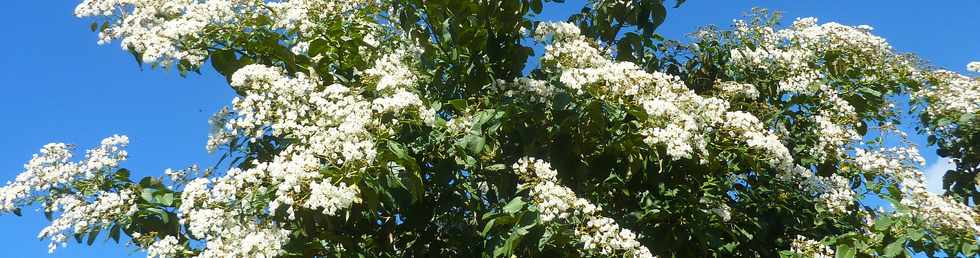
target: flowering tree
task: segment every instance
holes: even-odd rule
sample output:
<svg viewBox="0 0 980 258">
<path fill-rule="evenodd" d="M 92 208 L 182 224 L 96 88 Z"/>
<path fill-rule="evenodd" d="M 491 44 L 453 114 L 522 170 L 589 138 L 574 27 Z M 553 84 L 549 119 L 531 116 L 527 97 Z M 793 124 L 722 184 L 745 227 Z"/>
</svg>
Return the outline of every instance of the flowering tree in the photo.
<svg viewBox="0 0 980 258">
<path fill-rule="evenodd" d="M 208 61 L 239 95 L 210 121 L 213 128 L 206 148 L 223 156 L 220 163 L 205 169 L 168 170 L 161 176 L 134 180 L 121 164 L 127 157 L 125 136 L 112 136 L 77 160 L 70 145 L 55 143 L 44 146 L 16 179 L 0 189 L 0 211 L 21 215 L 21 209 L 38 204 L 52 222 L 38 236 L 51 239 L 50 252 L 73 238 L 90 244 L 99 237 L 130 242 L 152 257 L 551 256 L 707 257 L 712 256 L 810 257 L 901 256 L 914 252 L 974 256 L 978 253 L 980 182 L 980 79 L 928 67 L 910 55 L 898 54 L 868 26 L 849 26 L 803 18 L 781 27 L 778 16 L 759 12 L 724 29 L 706 28 L 696 32 L 690 45 L 664 39 L 655 33 L 668 10 L 663 1 L 595 0 L 565 22 L 540 21 L 536 15 L 564 1 L 526 0 L 482 1 L 454 0 L 86 0 L 77 7 L 76 16 L 93 18 L 102 43 L 117 41 L 142 64 L 199 73 Z M 946 196 L 927 193 L 920 167 L 923 161 L 906 133 L 922 133 L 958 166 L 945 175 Z M 899 126 L 905 113 L 921 116 L 916 132 L 902 132 Z M 980 74 L 980 62 L 967 67 Z"/>
</svg>

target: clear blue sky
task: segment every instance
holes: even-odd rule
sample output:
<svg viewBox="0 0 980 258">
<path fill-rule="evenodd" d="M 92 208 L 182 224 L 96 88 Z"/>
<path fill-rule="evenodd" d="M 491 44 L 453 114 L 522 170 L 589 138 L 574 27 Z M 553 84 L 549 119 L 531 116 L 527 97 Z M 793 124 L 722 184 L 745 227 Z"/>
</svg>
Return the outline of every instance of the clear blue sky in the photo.
<svg viewBox="0 0 980 258">
<path fill-rule="evenodd" d="M 0 183 L 13 179 L 22 169 L 22 165 L 45 143 L 57 141 L 77 144 L 82 149 L 96 145 L 100 139 L 113 134 L 126 134 L 131 138 L 130 159 L 123 165 L 134 170 L 137 176 L 161 174 L 165 168 L 181 168 L 196 163 L 206 166 L 214 159 L 204 149 L 208 131 L 207 118 L 222 106 L 229 103 L 233 95 L 224 80 L 207 68 L 203 74 L 181 78 L 175 73 L 139 69 L 130 55 L 115 45 L 97 46 L 96 35 L 88 30 L 90 22 L 75 18 L 72 13 L 77 0 L 52 1 L 8 1 L 0 12 L 0 22 L 5 28 L 0 40 L 0 84 L 0 122 Z M 783 11 L 787 18 L 811 16 L 852 25 L 868 24 L 900 51 L 916 53 L 933 64 L 963 73 L 966 62 L 980 59 L 980 1 L 962 1 L 933 4 L 925 1 L 905 2 L 878 1 L 719 1 L 690 0 L 682 8 L 669 10 L 667 21 L 660 31 L 669 38 L 681 38 L 701 25 L 712 24 L 724 27 L 754 6 Z M 0 226 L 5 230 L 0 239 L 5 247 L 0 257 L 140 257 L 131 248 L 109 242 L 97 241 L 94 247 L 72 244 L 49 256 L 46 252 L 47 241 L 39 241 L 34 237 L 47 223 L 40 213 L 25 211 L 25 217 L 0 216 Z M 937 163 L 933 150 L 923 150 L 930 163 Z"/>
</svg>

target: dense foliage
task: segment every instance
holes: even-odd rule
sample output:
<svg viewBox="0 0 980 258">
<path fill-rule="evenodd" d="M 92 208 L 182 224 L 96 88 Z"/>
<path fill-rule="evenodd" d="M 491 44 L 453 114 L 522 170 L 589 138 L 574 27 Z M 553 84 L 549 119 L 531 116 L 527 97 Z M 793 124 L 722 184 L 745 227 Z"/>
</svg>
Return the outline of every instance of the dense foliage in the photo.
<svg viewBox="0 0 980 258">
<path fill-rule="evenodd" d="M 75 15 L 92 18 L 101 43 L 117 41 L 143 65 L 198 73 L 209 63 L 239 95 L 212 119 L 208 150 L 222 155 L 222 161 L 204 169 L 167 170 L 163 175 L 134 181 L 120 163 L 126 159 L 127 137 L 114 135 L 76 161 L 70 145 L 55 143 L 44 146 L 14 181 L 0 189 L 0 211 L 21 214 L 21 208 L 39 204 L 52 222 L 38 237 L 51 239 L 51 252 L 71 238 L 90 244 L 101 235 L 145 250 L 150 257 L 346 257 L 355 256 L 554 257 L 708 257 L 712 256 L 801 257 L 905 256 L 913 253 L 978 255 L 980 182 L 980 79 L 929 67 L 912 56 L 897 53 L 868 26 L 850 26 L 803 17 L 783 26 L 778 15 L 759 11 L 725 29 L 706 27 L 694 33 L 689 43 L 668 40 L 655 33 L 674 3 L 634 0 L 594 0 L 581 7 L 554 0 L 280 0 L 84 0 Z M 945 197 L 926 192 L 917 148 L 907 140 L 907 133 L 927 134 L 942 156 L 952 158 L 958 167 L 945 175 Z M 543 21 L 538 18 L 545 8 L 582 8 L 566 22 Z M 901 122 L 917 122 L 917 132 L 900 131 Z M 918 122 L 902 118 L 906 113 L 922 117 Z M 980 62 L 967 67 L 980 74 Z"/>
</svg>

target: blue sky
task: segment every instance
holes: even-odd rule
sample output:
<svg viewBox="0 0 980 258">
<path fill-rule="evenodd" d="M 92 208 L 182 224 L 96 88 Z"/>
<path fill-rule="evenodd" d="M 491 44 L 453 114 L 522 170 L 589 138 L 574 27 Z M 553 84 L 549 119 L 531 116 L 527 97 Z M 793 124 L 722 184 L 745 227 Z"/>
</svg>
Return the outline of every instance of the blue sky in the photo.
<svg viewBox="0 0 980 258">
<path fill-rule="evenodd" d="M 208 68 L 202 76 L 193 74 L 183 79 L 173 71 L 141 70 L 129 55 L 115 44 L 102 46 L 96 44 L 96 35 L 89 31 L 89 21 L 75 18 L 72 14 L 76 0 L 52 1 L 8 1 L 0 12 L 0 24 L 5 25 L 0 46 L 5 52 L 0 59 L 0 120 L 4 125 L 0 129 L 0 183 L 13 179 L 22 169 L 22 165 L 43 145 L 50 142 L 73 143 L 84 149 L 113 134 L 126 134 L 131 138 L 130 160 L 123 164 L 138 176 L 161 174 L 165 168 L 181 168 L 194 164 L 209 165 L 215 159 L 204 150 L 208 131 L 207 118 L 222 106 L 228 104 L 234 95 L 223 80 Z M 887 1 L 718 1 L 690 0 L 680 9 L 670 9 L 667 21 L 659 31 L 669 38 L 681 39 L 701 25 L 712 24 L 724 27 L 755 6 L 783 11 L 787 18 L 811 16 L 852 25 L 867 24 L 875 27 L 875 33 L 884 37 L 899 51 L 915 53 L 937 66 L 964 73 L 966 62 L 980 59 L 980 1 L 961 1 L 945 4 L 932 4 L 922 1 L 900 3 Z M 6 246 L 0 257 L 140 257 L 132 248 L 99 240 L 93 248 L 73 243 L 51 255 L 46 254 L 47 241 L 34 238 L 47 223 L 40 213 L 25 211 L 25 217 L 0 216 L 0 224 L 6 233 L 0 235 L 0 242 Z M 939 164 L 932 148 L 922 151 L 930 164 Z"/>
</svg>

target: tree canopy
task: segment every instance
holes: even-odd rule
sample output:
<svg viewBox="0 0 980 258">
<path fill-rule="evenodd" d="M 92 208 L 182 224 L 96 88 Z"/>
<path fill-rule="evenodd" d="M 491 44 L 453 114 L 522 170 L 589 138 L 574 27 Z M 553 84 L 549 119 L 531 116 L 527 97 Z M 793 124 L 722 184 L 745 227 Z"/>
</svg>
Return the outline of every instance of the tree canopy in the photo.
<svg viewBox="0 0 980 258">
<path fill-rule="evenodd" d="M 977 256 L 980 248 L 980 175 L 980 78 L 934 68 L 912 55 L 897 52 L 868 25 L 852 26 L 805 17 L 785 22 L 778 14 L 759 9 L 727 28 L 703 27 L 689 39 L 666 39 L 655 31 L 683 1 L 631 0 L 590 0 L 584 7 L 553 0 L 84 0 L 74 14 L 91 20 L 102 44 L 117 42 L 142 65 L 188 73 L 216 70 L 239 95 L 209 121 L 213 129 L 206 149 L 222 157 L 218 164 L 164 172 L 161 176 L 133 179 L 124 165 L 128 137 L 115 135 L 75 159 L 72 144 L 46 144 L 17 178 L 0 189 L 0 211 L 21 215 L 21 209 L 39 204 L 52 223 L 38 235 L 51 240 L 50 252 L 71 239 L 91 244 L 99 237 L 128 242 L 153 257 L 526 257 L 832 257 L 904 256 L 913 254 Z M 927 192 L 921 168 L 924 161 L 907 135 L 922 134 L 957 166 L 945 174 L 943 196 Z M 582 8 L 564 22 L 539 19 L 545 8 Z M 980 63 L 970 63 L 967 69 L 980 74 Z M 914 124 L 916 131 L 902 131 L 901 124 Z"/>
</svg>

